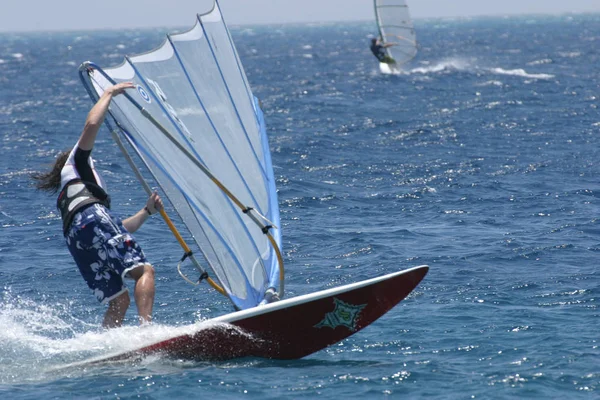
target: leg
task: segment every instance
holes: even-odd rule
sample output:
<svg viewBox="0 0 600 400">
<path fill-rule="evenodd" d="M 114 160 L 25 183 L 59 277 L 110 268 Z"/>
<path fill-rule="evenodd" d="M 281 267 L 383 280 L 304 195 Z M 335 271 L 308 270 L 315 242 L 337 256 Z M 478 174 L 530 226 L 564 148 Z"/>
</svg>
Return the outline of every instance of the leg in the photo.
<svg viewBox="0 0 600 400">
<path fill-rule="evenodd" d="M 129 292 L 125 292 L 120 295 L 109 302 L 108 308 L 105 314 L 103 324 L 102 324 L 104 328 L 111 328 L 120 327 L 123 321 L 126 312 L 130 304 Z"/>
<path fill-rule="evenodd" d="M 154 274 L 154 270 L 152 266 L 148 264 L 146 264 L 142 267 L 135 268 L 128 273 L 136 281 L 135 283 L 134 296 L 140 320 L 140 323 L 151 322 L 152 316 L 153 305 L 155 293 Z"/>
</svg>

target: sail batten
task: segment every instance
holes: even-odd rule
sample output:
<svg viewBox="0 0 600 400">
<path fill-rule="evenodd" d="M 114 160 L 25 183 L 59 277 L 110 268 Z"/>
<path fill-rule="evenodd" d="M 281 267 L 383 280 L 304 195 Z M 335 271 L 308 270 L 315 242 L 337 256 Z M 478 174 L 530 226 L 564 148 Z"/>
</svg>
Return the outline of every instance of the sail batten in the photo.
<svg viewBox="0 0 600 400">
<path fill-rule="evenodd" d="M 216 2 L 210 12 L 198 15 L 196 24 L 189 31 L 170 35 L 156 50 L 126 58 L 121 65 L 104 69 L 90 64 L 79 70 L 85 85 L 96 99 L 108 87 L 116 82 L 132 81 L 136 88 L 114 98 L 108 115 L 120 130 L 120 134 L 134 149 L 144 167 L 148 169 L 177 213 L 225 292 L 239 310 L 253 307 L 264 300 L 268 288 L 283 289 L 281 246 L 281 233 L 268 228 L 270 220 L 276 227 L 280 225 L 276 190 L 264 118 L 257 99 L 252 93 L 229 32 Z"/>
</svg>

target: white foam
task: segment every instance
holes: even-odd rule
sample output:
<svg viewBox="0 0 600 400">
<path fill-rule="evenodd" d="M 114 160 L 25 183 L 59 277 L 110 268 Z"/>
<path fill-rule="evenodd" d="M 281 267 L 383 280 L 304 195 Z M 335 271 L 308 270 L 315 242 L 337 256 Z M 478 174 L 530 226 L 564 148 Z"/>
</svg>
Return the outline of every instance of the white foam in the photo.
<svg viewBox="0 0 600 400">
<path fill-rule="evenodd" d="M 499 67 L 485 68 L 473 65 L 473 63 L 463 58 L 453 58 L 443 60 L 420 67 L 415 68 L 408 70 L 391 70 L 382 66 L 381 70 L 383 73 L 396 74 L 418 74 L 427 75 L 450 71 L 454 71 L 480 73 L 490 73 L 498 75 L 513 76 L 521 77 L 531 79 L 553 79 L 555 75 L 540 73 L 536 74 L 530 73 L 521 68 L 513 69 L 506 69 Z M 492 84 L 501 87 L 502 83 L 498 81 L 487 81 L 484 85 Z M 530 63 L 530 65 L 544 64 L 552 61 L 544 60 L 539 60 L 538 62 Z"/>
<path fill-rule="evenodd" d="M 548 58 L 544 59 L 542 59 L 529 62 L 527 65 L 532 65 L 530 66 L 536 65 L 549 64 L 553 63 L 553 60 Z"/>
<path fill-rule="evenodd" d="M 554 75 L 546 74 L 532 74 L 528 73 L 523 69 L 518 69 L 506 70 L 502 68 L 492 68 L 488 70 L 493 73 L 503 75 L 516 76 L 533 79 L 550 79 L 554 78 Z"/>
<path fill-rule="evenodd" d="M 170 326 L 155 324 L 140 326 L 125 326 L 117 329 L 105 330 L 97 323 L 90 323 L 72 316 L 72 304 L 58 304 L 54 301 L 39 302 L 12 296 L 10 289 L 4 288 L 4 298 L 0 307 L 0 360 L 0 384 L 9 384 L 30 381 L 51 380 L 56 379 L 56 369 L 67 364 L 107 355 L 133 350 L 179 335 L 190 334 L 209 327 L 214 327 L 215 323 L 202 321 L 184 326 Z M 64 371 L 65 375 L 74 371 Z M 93 312 L 100 311 L 95 308 Z"/>
<path fill-rule="evenodd" d="M 410 73 L 415 73 L 424 74 L 435 73 L 450 70 L 459 71 L 463 71 L 471 69 L 471 66 L 469 62 L 463 59 L 459 58 L 453 58 L 449 59 L 443 60 L 431 65 L 424 67 L 420 67 L 410 70 Z"/>
</svg>

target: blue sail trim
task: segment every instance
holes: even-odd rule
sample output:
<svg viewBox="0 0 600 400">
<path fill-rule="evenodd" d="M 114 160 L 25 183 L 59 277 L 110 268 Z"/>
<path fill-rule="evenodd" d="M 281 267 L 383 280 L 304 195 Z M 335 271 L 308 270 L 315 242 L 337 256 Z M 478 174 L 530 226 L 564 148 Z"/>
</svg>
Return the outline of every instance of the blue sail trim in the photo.
<svg viewBox="0 0 600 400">
<path fill-rule="evenodd" d="M 265 164 L 269 172 L 271 170 L 268 182 L 269 194 L 269 216 L 273 222 L 280 228 L 275 230 L 274 237 L 281 253 L 282 249 L 282 236 L 280 224 L 280 217 L 279 208 L 273 205 L 277 205 L 277 194 L 275 184 L 275 180 L 272 166 L 272 162 L 266 130 L 266 126 L 263 113 L 257 98 L 253 96 L 253 103 L 256 110 L 257 121 L 259 125 L 259 131 L 262 137 L 263 153 L 265 156 Z M 279 281 L 279 268 L 276 267 L 271 270 L 271 275 L 269 279 L 270 286 L 277 288 Z M 270 255 L 271 266 L 280 263 L 275 254 L 275 250 L 271 248 Z"/>
</svg>

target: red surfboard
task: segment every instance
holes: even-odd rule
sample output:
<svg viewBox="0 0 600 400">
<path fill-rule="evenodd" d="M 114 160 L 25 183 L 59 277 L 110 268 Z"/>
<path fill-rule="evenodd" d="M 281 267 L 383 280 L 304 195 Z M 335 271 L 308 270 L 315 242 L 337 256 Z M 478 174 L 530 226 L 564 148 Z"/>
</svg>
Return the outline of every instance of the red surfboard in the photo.
<svg viewBox="0 0 600 400">
<path fill-rule="evenodd" d="M 232 313 L 203 322 L 196 332 L 177 336 L 134 350 L 85 361 L 76 365 L 83 366 L 109 362 L 135 360 L 154 354 L 185 360 L 223 360 L 244 357 L 258 357 L 274 359 L 296 359 L 306 356 L 336 343 L 361 330 L 382 316 L 407 296 L 421 281 L 428 271 L 428 266 L 419 266 L 410 269 L 351 284 Z"/>
</svg>

